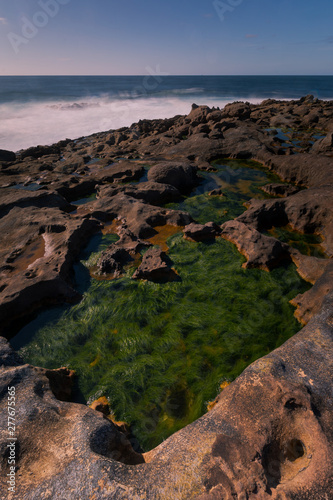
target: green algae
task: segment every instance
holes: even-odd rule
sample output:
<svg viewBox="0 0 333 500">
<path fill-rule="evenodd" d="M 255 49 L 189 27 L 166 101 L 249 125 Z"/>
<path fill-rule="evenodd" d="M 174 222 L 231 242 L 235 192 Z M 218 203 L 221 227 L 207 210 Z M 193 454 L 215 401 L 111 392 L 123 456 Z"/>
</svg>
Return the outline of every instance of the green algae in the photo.
<svg viewBox="0 0 333 500">
<path fill-rule="evenodd" d="M 127 270 L 126 276 L 112 281 L 98 281 L 90 277 L 88 269 L 94 266 L 99 255 L 109 244 L 117 240 L 117 236 L 111 234 L 95 236 L 81 256 L 81 261 L 75 268 L 78 289 L 84 294 L 82 302 L 74 306 L 57 310 L 50 318 L 46 314 L 19 334 L 22 340 L 29 330 L 34 333 L 19 351 L 27 363 L 53 368 L 66 365 L 77 371 L 79 389 L 86 400 L 91 401 L 102 395 L 106 395 L 117 419 L 127 421 L 144 450 L 151 449 L 174 432 L 196 419 L 206 411 L 207 403 L 216 396 L 223 381 L 234 379 L 252 362 L 280 345 L 298 331 L 300 327 L 294 316 L 289 300 L 310 288 L 299 276 L 293 264 L 267 272 L 255 269 L 243 269 L 244 258 L 231 243 L 221 238 L 212 243 L 198 243 L 186 241 L 179 232 L 168 238 L 169 256 L 181 278 L 180 282 L 162 284 L 131 280 L 133 268 Z M 204 174 L 203 184 L 189 197 L 172 207 L 188 210 L 196 220 L 203 223 L 211 220 L 221 223 L 242 213 L 246 209 L 242 204 L 252 197 L 266 197 L 258 187 L 276 179 L 253 162 L 226 162 L 215 162 L 216 176 L 223 182 L 224 197 L 209 196 L 210 187 L 220 185 L 216 178 Z"/>
<path fill-rule="evenodd" d="M 320 258 L 324 258 L 326 255 L 322 247 L 321 248 L 322 239 L 320 235 L 314 234 L 308 234 L 302 233 L 292 229 L 290 225 L 282 227 L 274 227 L 268 231 L 267 231 L 266 235 L 272 236 L 300 251 L 303 255 L 314 256 Z"/>
<path fill-rule="evenodd" d="M 212 165 L 216 172 L 199 172 L 202 179 L 201 185 L 190 196 L 186 198 L 180 203 L 172 203 L 167 205 L 167 208 L 180 209 L 189 212 L 194 219 L 200 223 L 205 223 L 212 220 L 217 223 L 221 224 L 242 214 L 245 209 L 245 205 L 251 198 L 264 199 L 270 197 L 259 188 L 268 183 L 277 182 L 281 183 L 281 179 L 275 174 L 270 172 L 257 162 L 250 160 L 245 161 L 239 160 L 224 159 L 215 161 Z M 224 196 L 210 196 L 211 191 L 221 188 Z"/>
</svg>

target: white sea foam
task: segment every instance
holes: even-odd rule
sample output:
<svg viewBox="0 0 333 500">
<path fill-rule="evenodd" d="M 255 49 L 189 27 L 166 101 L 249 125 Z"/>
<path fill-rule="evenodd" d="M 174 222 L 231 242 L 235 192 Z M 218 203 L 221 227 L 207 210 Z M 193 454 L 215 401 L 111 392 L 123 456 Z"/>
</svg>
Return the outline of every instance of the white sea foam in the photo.
<svg viewBox="0 0 333 500">
<path fill-rule="evenodd" d="M 4 104 L 0 105 L 0 149 L 5 149 L 16 151 L 41 144 L 50 144 L 66 138 L 74 139 L 81 136 L 85 136 L 98 132 L 128 126 L 142 119 L 169 118 L 179 114 L 189 114 L 193 98 L 188 96 L 176 97 L 161 97 L 133 99 L 126 98 L 120 99 L 112 99 L 105 96 L 76 101 L 32 102 L 26 103 Z M 222 108 L 231 100 L 210 99 L 201 94 L 199 104 L 205 104 Z M 263 99 L 251 99 L 253 103 L 259 102 Z M 249 99 L 237 99 L 245 101 Z"/>
</svg>

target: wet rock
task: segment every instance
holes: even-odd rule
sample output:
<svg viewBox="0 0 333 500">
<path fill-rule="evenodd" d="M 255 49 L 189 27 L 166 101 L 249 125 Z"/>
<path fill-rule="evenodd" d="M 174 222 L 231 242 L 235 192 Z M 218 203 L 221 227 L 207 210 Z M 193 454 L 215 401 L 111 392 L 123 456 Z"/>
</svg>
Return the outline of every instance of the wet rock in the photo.
<svg viewBox="0 0 333 500">
<path fill-rule="evenodd" d="M 28 157 L 37 158 L 35 159 L 48 155 L 58 154 L 60 153 L 60 149 L 58 145 L 55 144 L 50 146 L 45 146 L 37 145 L 39 146 L 29 148 L 21 152 L 20 153 L 20 159 L 24 159 Z"/>
<path fill-rule="evenodd" d="M 18 327 L 40 307 L 65 301 L 72 302 L 78 301 L 82 296 L 72 288 L 72 266 L 77 256 L 88 240 L 100 227 L 96 220 L 84 219 L 76 219 L 65 213 L 55 208 L 37 208 L 33 206 L 25 208 L 16 207 L 0 219 L 0 230 L 3 236 L 0 247 L 0 253 L 1 261 L 7 265 L 1 268 L 0 279 L 0 331 L 10 336 L 14 335 Z"/>
<path fill-rule="evenodd" d="M 155 234 L 153 227 L 168 224 L 179 226 L 183 226 L 193 221 L 190 215 L 185 212 L 159 208 L 148 204 L 129 196 L 120 193 L 110 197 L 105 196 L 99 199 L 88 208 L 90 215 L 103 218 L 107 215 L 109 220 L 117 217 L 125 221 L 130 231 L 138 238 L 148 238 Z"/>
<path fill-rule="evenodd" d="M 11 151 L 5 150 L 0 149 L 0 162 L 14 162 L 16 159 L 16 155 L 15 153 Z"/>
<path fill-rule="evenodd" d="M 186 226 L 183 231 L 185 238 L 194 241 L 201 241 L 214 240 L 216 236 L 221 235 L 221 229 L 216 223 L 210 222 L 204 225 L 200 224 L 192 223 Z"/>
<path fill-rule="evenodd" d="M 271 183 L 273 184 L 268 184 L 260 188 L 264 191 L 264 192 L 272 196 L 286 197 L 297 193 L 300 189 L 298 187 L 291 185 L 285 184 Z"/>
<path fill-rule="evenodd" d="M 127 182 L 139 180 L 143 176 L 145 172 L 143 165 L 130 162 L 124 160 L 113 164 L 103 169 L 95 174 L 95 178 L 99 183 L 106 182 Z"/>
<path fill-rule="evenodd" d="M 115 277 L 119 277 L 123 271 L 123 266 L 127 263 L 132 259 L 128 251 L 116 244 L 112 244 L 106 251 L 102 252 L 100 259 L 98 261 L 97 266 L 101 274 L 111 274 Z"/>
<path fill-rule="evenodd" d="M 313 146 L 311 150 L 311 152 L 317 154 L 321 154 L 333 156 L 333 132 L 330 132 L 327 136 L 322 139 L 318 140 Z"/>
<path fill-rule="evenodd" d="M 67 368 L 67 367 L 63 367 L 58 369 L 52 370 L 45 370 L 45 374 L 49 381 L 52 392 L 57 399 L 61 401 L 70 401 L 71 399 L 75 373 L 74 371 Z"/>
<path fill-rule="evenodd" d="M 143 200 L 150 204 L 159 206 L 168 203 L 174 202 L 180 199 L 181 195 L 178 189 L 171 185 L 151 181 L 139 183 L 138 185 L 126 186 L 110 186 L 104 185 L 98 188 L 98 197 L 101 198 L 104 196 L 112 196 L 121 193 L 134 198 Z"/>
<path fill-rule="evenodd" d="M 51 187 L 59 194 L 63 197 L 69 202 L 71 202 L 85 197 L 90 195 L 95 191 L 96 181 L 92 179 L 88 179 L 73 177 L 66 181 L 61 181 L 57 183 L 52 183 Z"/>
<path fill-rule="evenodd" d="M 163 163 L 159 163 L 150 168 L 148 175 L 148 180 L 159 183 L 171 185 L 177 189 L 182 193 L 190 191 L 197 183 L 198 185 L 197 169 L 191 165 L 186 163 L 164 162 Z"/>
<path fill-rule="evenodd" d="M 294 229 L 304 233 L 318 233 L 327 235 L 323 245 L 328 254 L 332 256 L 333 248 L 333 242 L 329 235 L 331 231 L 333 220 L 333 209 L 331 201 L 333 194 L 333 188 L 330 186 L 324 186 L 317 188 L 303 190 L 296 194 L 282 199 L 264 200 L 252 200 L 249 204 L 248 210 L 236 219 L 254 227 L 259 231 L 269 229 L 274 226 L 284 226 L 289 223 Z"/>
<path fill-rule="evenodd" d="M 316 187 L 332 184 L 333 180 L 332 159 L 325 156 L 318 155 L 310 153 L 301 153 L 296 155 L 291 158 L 275 156 L 266 161 L 268 167 L 279 175 L 285 181 L 294 183 L 301 186 Z"/>
<path fill-rule="evenodd" d="M 73 211 L 75 207 L 69 204 L 65 198 L 55 192 L 49 191 L 35 191 L 35 192 L 12 188 L 0 188 L 0 216 L 2 217 L 9 213 L 14 208 L 19 207 L 23 209 L 28 207 L 45 208 L 59 208 L 60 211 L 69 212 Z"/>
<path fill-rule="evenodd" d="M 332 297 L 333 291 L 333 263 L 332 259 L 329 259 L 323 269 L 321 274 L 319 270 L 320 277 L 316 279 L 312 288 L 306 292 L 298 295 L 290 301 L 297 308 L 295 315 L 302 324 L 306 324 L 321 311 L 327 302 L 327 297 Z M 309 275 L 309 270 L 307 270 L 305 274 Z M 332 316 L 332 326 L 333 324 L 333 314 Z M 311 274 L 311 267 L 310 272 Z"/>
<path fill-rule="evenodd" d="M 236 244 L 239 251 L 247 258 L 247 262 L 242 266 L 246 268 L 260 268 L 269 271 L 284 262 L 291 260 L 289 246 L 274 238 L 263 235 L 258 231 L 237 220 L 228 221 L 222 225 L 222 237 Z"/>
<path fill-rule="evenodd" d="M 155 282 L 159 282 L 178 281 L 179 277 L 175 270 L 171 268 L 172 263 L 165 253 L 159 248 L 154 247 L 147 250 L 143 257 L 141 264 L 135 272 L 132 277 L 132 279 L 143 279 Z"/>
<path fill-rule="evenodd" d="M 235 102 L 233 103 L 227 104 L 224 108 L 222 112 L 222 117 L 225 118 L 236 118 L 242 120 L 244 120 L 250 118 L 251 114 L 251 108 L 249 103 L 239 102 Z"/>
</svg>

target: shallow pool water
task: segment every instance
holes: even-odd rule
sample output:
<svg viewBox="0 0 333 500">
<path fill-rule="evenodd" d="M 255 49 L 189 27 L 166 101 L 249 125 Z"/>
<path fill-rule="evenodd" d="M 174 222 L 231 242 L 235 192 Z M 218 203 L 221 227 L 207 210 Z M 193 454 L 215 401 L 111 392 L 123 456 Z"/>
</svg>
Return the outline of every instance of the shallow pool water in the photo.
<svg viewBox="0 0 333 500">
<path fill-rule="evenodd" d="M 323 240 L 320 235 L 312 234 L 306 234 L 299 232 L 295 230 L 289 225 L 282 227 L 274 227 L 267 231 L 267 235 L 275 237 L 281 241 L 286 243 L 300 251 L 303 255 L 314 256 L 320 258 L 325 258 L 326 255 L 321 245 Z"/>
<path fill-rule="evenodd" d="M 241 268 L 245 260 L 232 243 L 221 238 L 209 243 L 198 243 L 184 240 L 182 233 L 159 229 L 154 243 L 163 245 L 182 281 L 162 284 L 130 279 L 135 267 L 130 267 L 122 278 L 109 281 L 101 281 L 91 278 L 89 270 L 95 265 L 101 251 L 118 238 L 106 231 L 94 237 L 81 256 L 81 261 L 75 268 L 78 289 L 84 294 L 82 302 L 74 306 L 45 312 L 23 330 L 12 342 L 27 362 L 51 368 L 67 365 L 78 373 L 78 388 L 84 398 L 90 402 L 102 395 L 106 396 L 117 419 L 126 421 L 132 425 L 132 431 L 145 451 L 155 446 L 174 432 L 202 415 L 207 409 L 207 405 L 217 394 L 222 383 L 234 379 L 254 360 L 268 353 L 298 331 L 300 327 L 294 316 L 289 300 L 310 288 L 299 276 L 293 264 L 279 268 L 269 273 L 257 269 L 248 270 Z M 171 207 L 188 210 L 198 222 L 214 221 L 221 223 L 242 213 L 245 209 L 244 205 L 252 196 L 265 197 L 259 186 L 276 179 L 255 162 L 215 162 L 216 173 L 203 175 L 203 183 L 187 198 Z M 209 192 L 217 186 L 222 188 L 224 196 L 209 196 Z"/>
</svg>

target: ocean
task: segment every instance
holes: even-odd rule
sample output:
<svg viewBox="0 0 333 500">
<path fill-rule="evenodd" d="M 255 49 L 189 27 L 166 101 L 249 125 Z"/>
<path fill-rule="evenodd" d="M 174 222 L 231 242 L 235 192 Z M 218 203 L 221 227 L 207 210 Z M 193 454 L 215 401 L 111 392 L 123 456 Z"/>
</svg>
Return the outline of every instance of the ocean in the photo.
<svg viewBox="0 0 333 500">
<path fill-rule="evenodd" d="M 0 77 L 0 148 L 16 151 L 40 144 L 50 144 L 66 138 L 72 139 L 98 132 L 128 126 L 142 119 L 168 118 L 178 114 L 189 114 L 192 103 L 223 107 L 228 103 L 238 100 L 258 103 L 267 98 L 282 99 L 297 99 L 308 94 L 312 94 L 319 99 L 333 100 L 333 76 L 165 76 L 152 69 L 151 74 L 144 76 L 6 76 Z"/>
</svg>

